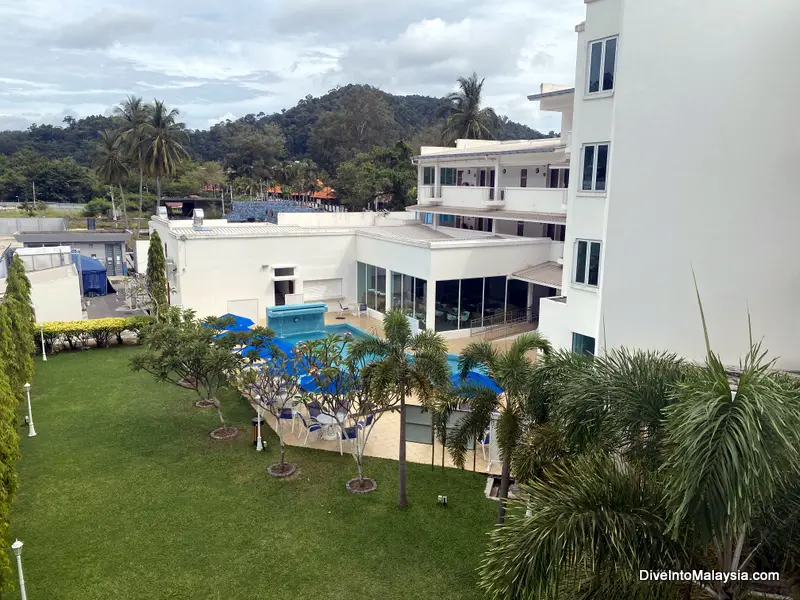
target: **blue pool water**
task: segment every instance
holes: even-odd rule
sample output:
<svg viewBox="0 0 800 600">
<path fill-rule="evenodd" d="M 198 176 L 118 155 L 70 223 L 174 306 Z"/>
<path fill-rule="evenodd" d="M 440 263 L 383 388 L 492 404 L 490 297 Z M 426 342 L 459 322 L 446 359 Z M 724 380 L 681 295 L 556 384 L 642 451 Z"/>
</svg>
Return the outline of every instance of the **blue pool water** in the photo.
<svg viewBox="0 0 800 600">
<path fill-rule="evenodd" d="M 330 334 L 345 335 L 349 333 L 356 339 L 365 339 L 371 335 L 349 324 L 336 324 L 323 327 L 325 331 L 314 331 L 279 337 L 293 345 L 306 341 L 321 339 Z M 458 355 L 453 354 L 449 354 L 447 359 L 451 372 L 454 374 L 458 372 Z"/>
</svg>

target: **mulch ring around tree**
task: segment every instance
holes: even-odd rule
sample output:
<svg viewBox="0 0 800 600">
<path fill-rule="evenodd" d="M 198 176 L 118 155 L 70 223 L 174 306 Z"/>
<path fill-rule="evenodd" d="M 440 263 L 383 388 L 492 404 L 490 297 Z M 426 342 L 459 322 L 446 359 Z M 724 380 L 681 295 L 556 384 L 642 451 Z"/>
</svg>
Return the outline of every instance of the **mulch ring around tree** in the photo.
<svg viewBox="0 0 800 600">
<path fill-rule="evenodd" d="M 201 400 L 197 402 L 196 402 L 195 406 L 198 408 L 207 408 L 214 407 L 215 403 L 211 401 L 207 400 Z"/>
<path fill-rule="evenodd" d="M 360 479 L 357 478 L 346 481 L 346 489 L 353 494 L 366 494 L 372 492 L 377 488 L 377 484 L 375 480 L 371 478 Z"/>
<path fill-rule="evenodd" d="M 212 439 L 220 441 L 231 440 L 238 436 L 241 432 L 240 428 L 232 427 L 221 427 L 214 430 L 209 434 Z"/>
<path fill-rule="evenodd" d="M 296 464 L 286 462 L 282 465 L 279 463 L 275 463 L 269 466 L 266 470 L 269 475 L 275 478 L 289 478 L 297 476 L 299 474 L 299 470 Z"/>
</svg>

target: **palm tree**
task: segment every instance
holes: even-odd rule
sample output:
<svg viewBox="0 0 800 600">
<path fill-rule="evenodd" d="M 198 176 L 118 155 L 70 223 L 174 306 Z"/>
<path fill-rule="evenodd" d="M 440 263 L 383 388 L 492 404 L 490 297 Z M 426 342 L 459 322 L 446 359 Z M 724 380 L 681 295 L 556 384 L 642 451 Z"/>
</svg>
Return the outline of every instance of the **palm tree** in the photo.
<svg viewBox="0 0 800 600">
<path fill-rule="evenodd" d="M 371 361 L 365 369 L 364 375 L 373 392 L 383 397 L 393 395 L 398 399 L 400 408 L 400 437 L 398 459 L 398 508 L 404 508 L 408 506 L 406 484 L 406 399 L 413 393 L 424 403 L 432 403 L 438 390 L 448 387 L 450 371 L 447 361 L 447 344 L 439 334 L 426 329 L 413 336 L 406 316 L 400 311 L 389 311 L 383 318 L 384 339 L 373 337 L 354 341 L 350 348 L 350 354 L 357 363 Z"/>
<path fill-rule="evenodd" d="M 128 164 L 124 146 L 124 141 L 119 131 L 115 130 L 105 130 L 100 133 L 100 140 L 98 144 L 96 157 L 93 164 L 99 178 L 110 186 L 117 185 L 119 188 L 123 211 L 123 220 L 126 230 L 128 226 L 126 204 L 122 183 L 129 174 Z M 112 204 L 113 202 L 113 187 L 112 189 Z"/>
<path fill-rule="evenodd" d="M 496 440 L 501 452 L 502 463 L 501 480 L 499 491 L 498 523 L 503 523 L 510 482 L 512 456 L 529 413 L 528 409 L 532 387 L 531 383 L 535 370 L 534 362 L 530 360 L 529 353 L 537 350 L 547 354 L 551 351 L 551 344 L 538 332 L 524 333 L 516 338 L 508 350 L 501 352 L 490 342 L 484 341 L 471 343 L 463 350 L 459 359 L 459 367 L 462 380 L 472 370 L 484 370 L 503 390 L 502 396 L 483 386 L 459 386 L 458 394 L 470 407 L 470 411 L 459 423 L 449 440 L 448 447 L 455 464 L 463 467 L 468 444 L 482 436 L 491 423 L 493 412 L 499 412 Z"/>
<path fill-rule="evenodd" d="M 491 107 L 481 108 L 481 99 L 482 90 L 485 79 L 478 81 L 477 74 L 473 73 L 469 78 L 459 77 L 458 82 L 460 90 L 449 95 L 447 99 L 449 103 L 447 111 L 448 115 L 442 133 L 442 141 L 448 145 L 453 144 L 456 139 L 492 139 L 499 125 L 499 119 Z"/>
<path fill-rule="evenodd" d="M 169 110 L 164 102 L 154 99 L 150 109 L 150 119 L 147 124 L 144 151 L 145 168 L 156 178 L 157 197 L 156 212 L 160 205 L 161 199 L 161 181 L 164 176 L 174 175 L 178 164 L 189 155 L 183 145 L 186 141 L 185 124 L 175 121 L 180 112 L 176 109 Z"/>
<path fill-rule="evenodd" d="M 621 597 L 630 598 L 702 598 L 725 600 L 744 598 L 748 588 L 739 581 L 687 582 L 638 582 L 639 569 L 690 571 L 696 569 L 728 572 L 793 564 L 796 575 L 800 558 L 799 534 L 789 523 L 797 518 L 800 493 L 800 381 L 775 371 L 758 344 L 753 344 L 735 377 L 710 350 L 704 364 L 690 367 L 671 354 L 617 350 L 584 362 L 565 376 L 552 415 L 568 451 L 564 458 L 547 468 L 543 476 L 521 486 L 521 496 L 512 502 L 506 525 L 492 532 L 493 544 L 481 566 L 481 584 L 491 598 Z"/>
<path fill-rule="evenodd" d="M 142 98 L 130 95 L 123 102 L 114 109 L 114 113 L 120 122 L 120 132 L 125 144 L 125 151 L 139 170 L 139 211 L 134 237 L 138 239 L 140 229 L 139 225 L 143 210 L 143 190 L 145 166 L 144 157 L 144 143 L 147 123 L 149 119 L 150 107 L 143 102 Z"/>
</svg>

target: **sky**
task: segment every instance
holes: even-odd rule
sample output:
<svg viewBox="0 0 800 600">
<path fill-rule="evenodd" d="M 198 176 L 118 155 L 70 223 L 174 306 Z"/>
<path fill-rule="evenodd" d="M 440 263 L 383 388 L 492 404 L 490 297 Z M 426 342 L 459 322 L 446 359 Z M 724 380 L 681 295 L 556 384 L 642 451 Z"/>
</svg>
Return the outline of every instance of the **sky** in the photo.
<svg viewBox="0 0 800 600">
<path fill-rule="evenodd" d="M 139 0 L 133 4 L 110 0 L 0 0 L 0 20 L 4 31 L 0 45 L 0 129 L 26 129 L 31 123 L 61 124 L 65 116 L 81 117 L 93 114 L 110 114 L 113 106 L 129 94 L 161 99 L 180 110 L 181 118 L 192 129 L 204 129 L 220 121 L 259 112 L 272 113 L 293 106 L 306 95 L 320 96 L 338 85 L 354 83 L 370 84 L 391 93 L 443 96 L 455 89 L 457 77 L 477 72 L 484 82 L 485 103 L 501 114 L 542 131 L 559 130 L 560 115 L 538 112 L 538 105 L 526 99 L 543 83 L 573 84 L 577 36 L 573 27 L 584 18 L 584 0 L 261 0 Z"/>
</svg>

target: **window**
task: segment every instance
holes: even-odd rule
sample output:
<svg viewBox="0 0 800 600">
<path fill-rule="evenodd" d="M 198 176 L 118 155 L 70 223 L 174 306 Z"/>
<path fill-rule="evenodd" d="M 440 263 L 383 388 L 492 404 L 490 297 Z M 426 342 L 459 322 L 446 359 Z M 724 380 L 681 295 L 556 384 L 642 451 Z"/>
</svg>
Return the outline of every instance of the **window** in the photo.
<svg viewBox="0 0 800 600">
<path fill-rule="evenodd" d="M 545 231 L 545 237 L 550 237 L 553 241 L 562 242 L 565 240 L 565 225 L 547 224 Z"/>
<path fill-rule="evenodd" d="M 600 242 L 581 240 L 577 240 L 575 254 L 575 276 L 574 281 L 577 283 L 594 286 L 598 286 L 599 274 L 600 250 Z"/>
<path fill-rule="evenodd" d="M 581 186 L 582 191 L 605 191 L 607 180 L 607 167 L 609 151 L 609 143 L 603 143 L 601 144 L 595 144 L 585 145 L 583 149 L 583 176 Z"/>
<path fill-rule="evenodd" d="M 524 188 L 527 187 L 527 176 L 528 174 L 527 169 L 521 169 L 520 174 L 520 187 Z"/>
<path fill-rule="evenodd" d="M 274 273 L 275 277 L 289 277 L 294 276 L 294 267 L 285 267 L 283 268 L 275 268 Z"/>
<path fill-rule="evenodd" d="M 454 168 L 441 168 L 441 185 L 450 186 L 456 185 L 457 179 L 457 170 Z"/>
<path fill-rule="evenodd" d="M 518 221 L 517 224 L 517 231 L 516 235 L 520 237 L 524 236 L 524 222 L 522 221 Z"/>
<path fill-rule="evenodd" d="M 573 333 L 572 342 L 572 351 L 578 354 L 590 356 L 593 356 L 595 351 L 595 338 L 576 333 Z"/>
<path fill-rule="evenodd" d="M 423 219 L 423 223 L 427 225 L 432 225 L 433 223 L 433 214 L 431 213 L 422 213 Z"/>
<path fill-rule="evenodd" d="M 613 37 L 589 43 L 588 90 L 589 94 L 613 90 L 616 57 L 617 37 Z"/>
<path fill-rule="evenodd" d="M 435 175 L 435 167 L 423 167 L 423 185 L 434 185 Z"/>
<path fill-rule="evenodd" d="M 456 185 L 461 186 L 463 182 L 463 170 L 458 170 L 457 173 L 457 178 Z"/>
</svg>

